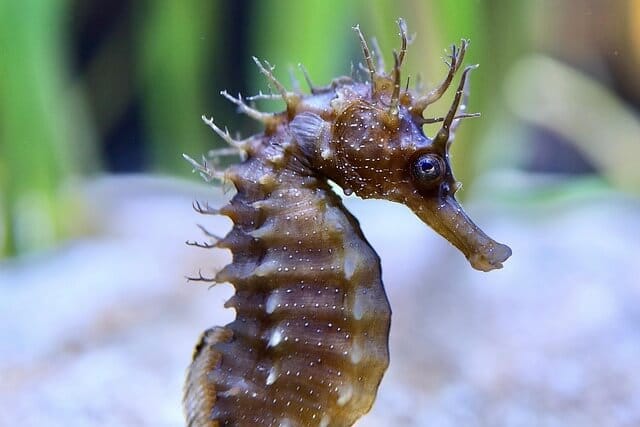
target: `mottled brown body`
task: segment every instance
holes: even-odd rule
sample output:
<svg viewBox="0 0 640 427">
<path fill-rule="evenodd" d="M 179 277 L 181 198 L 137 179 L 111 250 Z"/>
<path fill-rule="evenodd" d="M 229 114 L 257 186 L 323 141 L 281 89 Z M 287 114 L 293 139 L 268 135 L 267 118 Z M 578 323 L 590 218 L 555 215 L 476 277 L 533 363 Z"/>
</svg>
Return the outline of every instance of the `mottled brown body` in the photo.
<svg viewBox="0 0 640 427">
<path fill-rule="evenodd" d="M 295 148 L 284 129 L 265 140 L 249 160 L 228 170 L 227 175 L 239 190 L 229 205 L 220 210 L 234 221 L 234 228 L 217 246 L 232 250 L 234 261 L 216 275 L 216 281 L 233 283 L 237 292 L 225 305 L 236 310 L 236 320 L 224 328 L 206 332 L 190 373 L 187 395 L 194 389 L 208 398 L 196 399 L 194 410 L 196 419 L 204 408 L 204 420 L 196 421 L 192 425 L 215 425 L 214 418 L 222 425 L 257 426 L 351 425 L 371 404 L 382 375 L 388 364 L 387 342 L 390 310 L 381 282 L 378 257 L 361 235 L 357 222 L 344 208 L 341 202 L 325 182 L 312 175 L 290 150 Z"/>
<path fill-rule="evenodd" d="M 441 86 L 424 96 L 399 88 L 400 68 L 407 44 L 405 26 L 400 22 L 403 45 L 392 72 L 384 75 L 382 63 L 374 68 L 367 45 L 361 37 L 371 81 L 355 82 L 345 77 L 334 81 L 328 88 L 312 88 L 312 94 L 288 93 L 258 61 L 258 65 L 285 100 L 288 110 L 278 115 L 265 115 L 234 99 L 242 111 L 265 123 L 265 133 L 242 141 L 234 141 L 209 122 L 213 128 L 246 156 L 245 161 L 226 170 L 221 178 L 233 182 L 238 194 L 218 212 L 231 218 L 234 224 L 229 234 L 214 245 L 232 251 L 234 261 L 216 275 L 215 282 L 231 282 L 237 291 L 225 306 L 236 309 L 236 319 L 227 326 L 206 331 L 196 348 L 186 383 L 185 408 L 189 426 L 349 426 L 370 409 L 389 359 L 388 338 L 391 312 L 382 284 L 379 258 L 364 238 L 357 221 L 327 184 L 329 179 L 362 197 L 384 198 L 405 204 L 464 253 L 476 269 L 497 269 L 510 254 L 509 248 L 490 239 L 470 221 L 452 196 L 458 187 L 448 163 L 448 146 L 465 106 L 466 77 L 470 69 L 465 70 L 449 116 L 439 119 L 423 119 L 422 111 L 443 94 L 460 64 L 467 43 L 452 52 L 449 74 Z M 433 140 L 423 135 L 422 124 L 442 120 L 441 130 Z M 207 165 L 193 165 L 208 178 L 216 176 Z"/>
</svg>

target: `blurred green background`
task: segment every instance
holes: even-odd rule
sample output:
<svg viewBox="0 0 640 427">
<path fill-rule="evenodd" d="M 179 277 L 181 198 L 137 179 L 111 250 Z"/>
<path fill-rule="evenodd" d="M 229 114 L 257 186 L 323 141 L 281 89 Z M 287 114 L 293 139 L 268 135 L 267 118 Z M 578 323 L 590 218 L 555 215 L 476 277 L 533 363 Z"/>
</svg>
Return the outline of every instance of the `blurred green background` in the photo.
<svg viewBox="0 0 640 427">
<path fill-rule="evenodd" d="M 351 27 L 358 22 L 368 37 L 377 36 L 389 63 L 392 49 L 398 47 L 396 17 L 405 17 L 416 41 L 410 46 L 405 70 L 414 80 L 419 72 L 428 87 L 437 83 L 445 73 L 444 49 L 464 37 L 473 41 L 466 61 L 482 65 L 472 78 L 471 111 L 481 111 L 484 118 L 463 124 L 454 151 L 455 172 L 465 184 L 465 195 L 472 194 L 475 180 L 489 170 L 504 169 L 568 176 L 564 182 L 577 191 L 608 186 L 636 195 L 640 194 L 640 126 L 637 112 L 640 105 L 640 2 L 635 0 L 600 1 L 596 0 L 533 1 L 485 0 L 433 1 L 319 1 L 250 0 L 234 1 L 171 0 L 143 1 L 1 0 L 0 5 L 0 257 L 33 252 L 90 232 L 86 219 L 88 201 L 73 190 L 84 181 L 102 174 L 136 173 L 187 176 L 191 171 L 180 155 L 185 152 L 195 157 L 222 143 L 199 119 L 202 114 L 212 115 L 218 124 L 245 135 L 259 130 L 217 94 L 222 90 L 250 95 L 267 88 L 251 60 L 252 54 L 278 65 L 275 74 L 288 83 L 289 68 L 303 62 L 315 83 L 324 84 L 337 75 L 349 74 L 351 65 L 360 61 L 359 47 Z M 526 194 L 521 197 L 547 197 L 547 192 Z"/>
</svg>

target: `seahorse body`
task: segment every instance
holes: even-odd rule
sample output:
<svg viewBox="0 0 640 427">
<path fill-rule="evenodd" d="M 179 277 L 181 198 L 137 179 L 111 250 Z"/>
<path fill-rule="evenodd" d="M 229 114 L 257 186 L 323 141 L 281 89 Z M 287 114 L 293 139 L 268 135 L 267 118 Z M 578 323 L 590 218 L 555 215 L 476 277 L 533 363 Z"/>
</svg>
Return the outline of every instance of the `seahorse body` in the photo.
<svg viewBox="0 0 640 427">
<path fill-rule="evenodd" d="M 233 283 L 237 293 L 225 304 L 238 312 L 236 320 L 224 328 L 206 332 L 190 372 L 187 394 L 196 395 L 195 399 L 188 398 L 190 420 L 196 425 L 214 425 L 213 418 L 223 425 L 350 425 L 371 406 L 378 384 L 388 364 L 387 342 L 390 310 L 381 282 L 379 260 L 360 232 L 357 221 L 346 211 L 341 202 L 325 182 L 312 174 L 285 147 L 296 148 L 284 129 L 266 140 L 254 157 L 227 171 L 239 191 L 229 205 L 221 210 L 234 221 L 234 228 L 218 245 L 233 251 L 233 262 L 217 274 L 216 281 Z"/>
<path fill-rule="evenodd" d="M 346 210 L 327 182 L 331 180 L 362 197 L 384 198 L 404 203 L 464 253 L 476 269 L 497 269 L 510 254 L 509 248 L 490 239 L 469 220 L 453 197 L 457 185 L 448 163 L 448 148 L 465 103 L 466 79 L 469 69 L 465 70 L 449 115 L 443 121 L 442 129 L 433 140 L 422 133 L 423 110 L 444 92 L 460 65 L 466 44 L 457 52 L 453 49 L 449 74 L 440 87 L 424 96 L 399 88 L 400 68 L 406 48 L 406 30 L 400 21 L 403 45 L 390 75 L 385 74 L 381 62 L 375 70 L 366 43 L 359 32 L 371 78 L 367 83 L 338 78 L 327 88 L 313 88 L 311 96 L 287 92 L 259 62 L 259 66 L 280 92 L 288 107 L 282 114 L 264 115 L 235 100 L 241 110 L 265 122 L 265 132 L 241 142 L 232 141 L 213 124 L 214 129 L 244 152 L 247 160 L 226 170 L 223 177 L 233 183 L 237 191 L 230 203 L 219 211 L 233 220 L 233 229 L 214 246 L 231 250 L 234 260 L 214 277 L 216 282 L 231 282 L 237 291 L 225 306 L 236 309 L 236 318 L 231 324 L 206 331 L 196 347 L 186 383 L 184 404 L 188 426 L 349 426 L 370 409 L 389 359 L 388 340 L 391 310 L 382 284 L 379 258 L 363 236 L 357 220 Z M 208 167 L 199 165 L 201 172 L 209 173 Z"/>
</svg>

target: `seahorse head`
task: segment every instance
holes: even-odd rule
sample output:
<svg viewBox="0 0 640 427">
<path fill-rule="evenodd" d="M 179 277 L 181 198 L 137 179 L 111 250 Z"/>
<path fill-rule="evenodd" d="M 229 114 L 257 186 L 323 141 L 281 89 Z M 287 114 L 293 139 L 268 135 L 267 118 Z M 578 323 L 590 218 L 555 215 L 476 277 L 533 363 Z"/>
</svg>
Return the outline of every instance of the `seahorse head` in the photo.
<svg viewBox="0 0 640 427">
<path fill-rule="evenodd" d="M 461 185 L 454 176 L 449 159 L 449 150 L 454 132 L 462 119 L 477 115 L 465 114 L 469 74 L 476 66 L 464 68 L 451 106 L 446 117 L 425 119 L 424 112 L 427 106 L 439 99 L 449 86 L 462 61 L 468 43 L 463 40 L 460 48 L 452 47 L 448 75 L 439 87 L 424 95 L 407 88 L 400 89 L 400 70 L 407 43 L 404 25 L 400 22 L 403 44 L 399 55 L 394 52 L 395 64 L 389 75 L 374 66 L 367 45 L 358 29 L 371 79 L 365 84 L 342 84 L 335 87 L 335 96 L 331 102 L 333 120 L 327 121 L 312 113 L 299 114 L 290 127 L 303 143 L 306 139 L 314 146 L 309 155 L 314 167 L 349 193 L 354 191 L 359 197 L 385 199 L 405 204 L 421 219 L 460 250 L 476 269 L 487 271 L 502 267 L 502 263 L 512 254 L 510 248 L 491 239 L 469 218 L 454 197 Z M 432 138 L 424 134 L 423 124 L 442 122 L 438 132 Z"/>
</svg>

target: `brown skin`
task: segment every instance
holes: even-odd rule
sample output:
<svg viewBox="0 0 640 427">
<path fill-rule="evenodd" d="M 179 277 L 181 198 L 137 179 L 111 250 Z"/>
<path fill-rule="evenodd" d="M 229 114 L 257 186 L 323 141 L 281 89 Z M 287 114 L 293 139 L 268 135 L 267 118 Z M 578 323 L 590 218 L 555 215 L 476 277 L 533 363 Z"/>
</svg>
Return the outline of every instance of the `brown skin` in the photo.
<svg viewBox="0 0 640 427">
<path fill-rule="evenodd" d="M 351 100 L 359 90 L 345 91 L 341 103 L 345 106 L 335 121 L 327 138 L 332 151 L 331 155 L 316 155 L 313 159 L 314 166 L 344 189 L 354 191 L 359 197 L 386 199 L 407 205 L 417 216 L 461 251 L 477 270 L 488 271 L 502 267 L 502 263 L 512 254 L 510 248 L 491 239 L 468 217 L 454 197 L 455 191 L 460 185 L 455 179 L 450 165 L 448 150 L 450 145 L 449 128 L 451 122 L 443 124 L 443 129 L 432 139 L 425 136 L 422 130 L 423 117 L 412 112 L 412 93 L 405 92 L 396 114 L 392 114 L 387 106 L 392 93 L 393 85 L 377 82 L 378 96 L 372 102 L 359 98 Z M 427 174 L 419 173 L 420 163 L 426 170 Z M 377 76 L 379 80 L 390 78 L 383 76 Z M 464 82 L 458 92 L 462 93 Z"/>
</svg>

